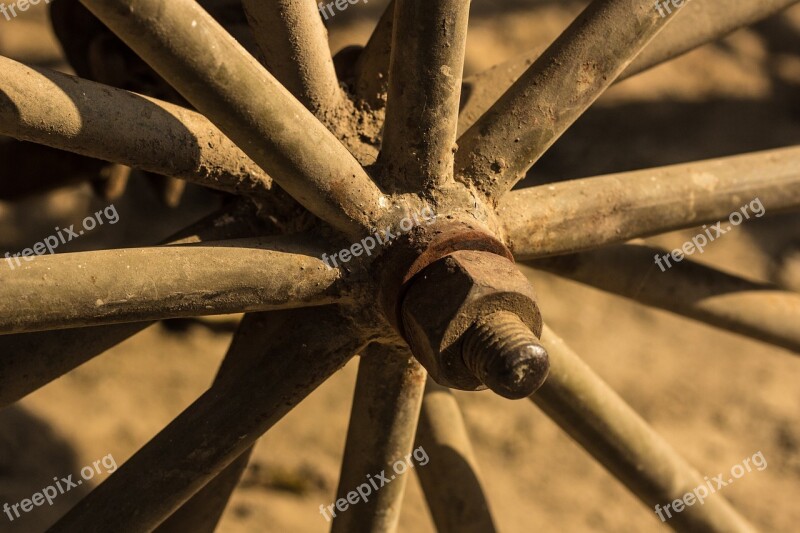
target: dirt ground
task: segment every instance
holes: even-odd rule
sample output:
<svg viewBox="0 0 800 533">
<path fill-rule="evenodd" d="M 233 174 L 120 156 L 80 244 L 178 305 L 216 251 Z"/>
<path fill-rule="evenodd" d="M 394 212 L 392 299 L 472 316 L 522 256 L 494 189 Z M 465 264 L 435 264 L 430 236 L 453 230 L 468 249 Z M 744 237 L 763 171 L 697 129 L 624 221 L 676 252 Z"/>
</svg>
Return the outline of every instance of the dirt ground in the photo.
<svg viewBox="0 0 800 533">
<path fill-rule="evenodd" d="M 628 402 L 704 475 L 715 476 L 761 451 L 768 464 L 724 488 L 722 494 L 763 532 L 794 532 L 800 521 L 800 361 L 790 352 L 721 331 L 532 270 L 526 271 L 538 291 L 545 320 Z M 681 59 L 634 78 L 609 91 L 537 165 L 527 181 L 532 184 L 800 144 L 800 6 L 782 16 L 695 51 Z M 215 328 L 199 323 L 154 326 L 0 413 L 0 504 L 18 502 L 49 484 L 54 476 L 66 476 L 110 454 L 120 465 L 209 386 L 230 339 L 236 318 L 215 321 Z M 512 402 L 484 392 L 457 393 L 479 461 L 488 499 L 500 532 L 666 531 L 657 518 L 529 401 Z M 260 440 L 240 488 L 236 491 L 218 530 L 224 533 L 263 532 L 317 532 L 329 529 L 317 508 L 334 500 L 357 366 L 354 361 L 320 388 Z M 581 9 L 583 2 L 535 0 L 474 0 L 468 45 L 467 74 L 477 72 L 527 49 L 551 41 Z M 800 291 L 800 216 L 785 215 L 750 221 L 713 244 L 699 260 L 750 278 L 773 281 Z M 136 181 L 118 204 L 120 224 L 100 229 L 76 243 L 74 250 L 113 245 L 149 245 L 214 208 L 219 197 L 190 187 L 179 210 L 167 210 L 145 184 Z M 53 225 L 81 218 L 86 211 L 105 206 L 83 187 L 74 187 L 16 204 L 0 203 L 0 250 L 17 250 L 49 233 Z M 0 53 L 43 63 L 59 63 L 57 52 L 46 52 L 52 39 L 42 26 L 40 11 L 10 24 L 0 18 Z M 331 48 L 365 42 L 386 1 L 373 0 L 351 6 L 331 20 Z M 11 524 L 0 514 L 0 531 L 39 532 L 87 493 L 89 482 Z M 403 506 L 400 531 L 434 531 L 418 482 L 412 475 Z M 698 232 L 689 229 L 648 240 L 671 249 Z"/>
</svg>

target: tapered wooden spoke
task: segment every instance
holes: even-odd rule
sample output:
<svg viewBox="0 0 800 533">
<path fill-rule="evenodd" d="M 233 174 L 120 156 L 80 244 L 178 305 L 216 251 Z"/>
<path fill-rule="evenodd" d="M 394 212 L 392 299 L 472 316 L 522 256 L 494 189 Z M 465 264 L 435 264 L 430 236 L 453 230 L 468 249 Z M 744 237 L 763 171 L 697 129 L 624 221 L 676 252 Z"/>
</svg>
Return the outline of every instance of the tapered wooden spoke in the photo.
<svg viewBox="0 0 800 533">
<path fill-rule="evenodd" d="M 603 465 L 649 508 L 666 504 L 680 498 L 705 482 L 702 476 L 693 468 L 599 377 L 559 338 L 546 325 L 541 339 L 550 356 L 551 369 L 548 380 L 530 399 Z M 754 529 L 730 505 L 722 495 L 715 494 L 701 505 L 688 506 L 680 513 L 673 513 L 667 525 L 679 531 L 742 532 L 753 533 Z"/>
<path fill-rule="evenodd" d="M 540 268 L 624 297 L 666 310 L 800 353 L 800 294 L 780 290 L 774 286 L 754 282 L 718 271 L 684 257 L 678 263 L 667 251 L 645 246 L 628 244 L 529 262 L 535 268 Z M 708 242 L 702 232 L 699 243 Z"/>
<path fill-rule="evenodd" d="M 58 522 L 51 531 L 58 532 L 104 533 L 108 531 L 137 532 L 152 530 L 252 446 L 256 440 L 362 348 L 368 340 L 362 330 L 340 314 L 335 306 L 267 313 L 248 314 L 243 321 L 220 371 L 220 380 Z"/>
<path fill-rule="evenodd" d="M 442 387 L 429 378 L 426 384 L 415 445 L 423 448 L 430 458 L 429 464 L 416 470 L 425 495 L 427 503 L 437 529 L 441 533 L 493 533 L 496 529 L 483 488 L 477 463 L 458 403 L 449 388 Z"/>
<path fill-rule="evenodd" d="M 663 63 L 703 45 L 721 39 L 734 30 L 753 24 L 795 4 L 799 0 L 771 0 L 755 2 L 742 2 L 738 0 L 719 0 L 710 2 L 686 2 L 680 11 L 674 13 L 674 19 L 641 52 L 616 80 L 618 82 Z M 544 47 L 538 47 L 464 80 L 464 92 L 467 96 L 463 104 L 459 121 L 459 132 L 463 132 L 476 122 L 531 65 L 544 52 Z"/>
<path fill-rule="evenodd" d="M 150 326 L 154 322 L 138 322 L 85 328 L 7 335 L 0 335 L 0 409 L 6 407 L 126 340 Z"/>
<path fill-rule="evenodd" d="M 389 89 L 382 149 L 378 160 L 383 178 L 401 190 L 409 192 L 440 187 L 452 178 L 453 159 L 464 58 L 469 6 L 469 0 L 395 0 L 392 55 L 389 79 Z M 413 34 L 416 38 L 409 40 L 408 36 Z"/>
<path fill-rule="evenodd" d="M 277 0 L 270 2 L 258 0 L 243 0 L 243 5 L 256 39 L 265 59 L 266 67 L 289 91 L 313 113 L 319 117 L 341 105 L 344 95 L 339 85 L 333 63 L 327 37 L 327 32 L 314 0 Z"/>
<path fill-rule="evenodd" d="M 232 495 L 245 471 L 253 450 L 253 446 L 240 455 L 221 472 L 190 499 L 156 528 L 154 533 L 214 533 Z"/>
<path fill-rule="evenodd" d="M 113 347 L 150 326 L 153 322 L 141 322 L 22 334 L 0 335 L 0 409 L 18 400 L 98 355 Z M 227 207 L 179 232 L 167 241 L 173 244 L 185 244 L 197 242 L 240 238 L 266 232 L 272 229 L 255 223 L 248 205 L 235 204 Z"/>
<path fill-rule="evenodd" d="M 513 245 L 515 257 L 525 259 L 573 252 L 683 228 L 721 221 L 723 232 L 731 214 L 747 205 L 750 219 L 758 218 L 758 203 L 749 206 L 758 199 L 767 215 L 800 208 L 800 146 L 737 156 L 569 181 L 515 191 L 505 197 L 498 207 Z"/>
<path fill-rule="evenodd" d="M 391 0 L 378 22 L 370 38 L 358 58 L 355 65 L 355 83 L 354 91 L 360 100 L 367 103 L 372 109 L 381 109 L 385 107 L 389 84 L 389 70 L 391 54 L 393 21 L 395 5 L 393 0 Z"/>
<path fill-rule="evenodd" d="M 546 50 L 546 46 L 540 46 L 523 53 L 505 62 L 495 65 L 484 71 L 465 78 L 462 87 L 462 99 L 458 127 L 458 134 L 459 138 L 484 115 L 542 54 Z"/>
<path fill-rule="evenodd" d="M 267 195 L 273 182 L 261 169 L 208 120 L 200 114 L 179 106 L 42 68 L 30 67 L 0 56 L 0 134 L 84 155 L 186 180 L 205 186 L 237 194 Z"/>
<path fill-rule="evenodd" d="M 658 9 L 674 19 L 642 52 L 623 73 L 621 79 L 626 78 L 670 60 L 705 44 L 722 38 L 737 29 L 748 26 L 776 14 L 790 6 L 797 4 L 799 0 L 761 0 L 754 2 L 742 2 L 738 0 L 718 0 L 711 2 L 688 2 L 678 11 L 671 4 L 666 8 L 661 1 L 662 6 Z M 668 9 L 672 9 L 672 14 L 668 14 Z"/>
<path fill-rule="evenodd" d="M 156 533 L 182 533 L 188 531 L 195 533 L 214 533 L 230 498 L 246 468 L 253 451 L 252 445 L 234 460 L 155 529 Z M 258 353 L 270 353 L 271 347 L 269 343 L 272 339 L 266 339 L 266 344 L 253 344 L 260 337 L 249 329 L 260 323 L 251 315 L 247 315 L 243 322 L 250 325 L 240 327 L 240 332 L 232 343 L 229 351 L 211 387 L 224 387 L 226 383 L 236 379 L 235 373 L 238 365 L 248 365 Z M 273 318 L 281 320 L 280 316 L 276 314 Z M 296 339 L 299 343 L 302 339 Z"/>
<path fill-rule="evenodd" d="M 0 287 L 0 333 L 17 333 L 115 323 L 298 307 L 331 303 L 343 299 L 338 270 L 326 266 L 321 257 L 325 248 L 315 238 L 289 237 L 224 241 L 209 244 L 100 251 L 39 256 L 10 270 L 8 263 L 4 265 Z"/>
<path fill-rule="evenodd" d="M 309 210 L 335 227 L 354 237 L 370 233 L 371 223 L 378 219 L 388 205 L 382 193 L 344 146 L 295 98 L 193 0 L 81 0 L 87 7 L 199 110 L 203 113 L 275 179 L 278 184 Z"/>
<path fill-rule="evenodd" d="M 595 0 L 486 113 L 458 139 L 459 150 L 456 156 L 456 175 L 493 198 L 498 198 L 511 188 L 560 136 L 608 87 L 633 59 L 671 18 L 659 16 L 651 0 Z"/>
<path fill-rule="evenodd" d="M 406 348 L 371 345 L 361 357 L 336 500 L 346 502 L 339 508 L 327 509 L 324 516 L 329 519 L 333 516 L 331 531 L 335 533 L 360 532 L 390 533 L 396 531 L 406 484 L 412 468 L 416 467 L 412 451 L 426 377 L 426 372 Z M 369 483 L 369 477 L 376 477 L 379 490 Z M 390 480 L 388 484 L 382 486 L 380 473 Z"/>
</svg>

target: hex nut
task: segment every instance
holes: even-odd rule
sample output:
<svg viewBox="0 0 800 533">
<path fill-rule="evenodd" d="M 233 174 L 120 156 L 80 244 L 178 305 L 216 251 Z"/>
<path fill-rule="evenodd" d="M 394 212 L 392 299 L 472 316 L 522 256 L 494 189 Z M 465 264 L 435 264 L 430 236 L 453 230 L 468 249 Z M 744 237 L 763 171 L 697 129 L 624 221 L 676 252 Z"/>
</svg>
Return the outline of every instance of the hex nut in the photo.
<svg viewBox="0 0 800 533">
<path fill-rule="evenodd" d="M 480 390 L 486 388 L 464 363 L 461 354 L 461 345 L 465 332 L 483 317 L 499 311 L 507 311 L 517 314 L 538 338 L 542 332 L 542 320 L 533 288 L 522 273 L 506 258 L 487 252 L 462 250 L 454 252 L 431 264 L 411 280 L 403 298 L 401 315 L 404 335 L 414 354 L 435 381 L 442 385 L 463 390 Z"/>
</svg>

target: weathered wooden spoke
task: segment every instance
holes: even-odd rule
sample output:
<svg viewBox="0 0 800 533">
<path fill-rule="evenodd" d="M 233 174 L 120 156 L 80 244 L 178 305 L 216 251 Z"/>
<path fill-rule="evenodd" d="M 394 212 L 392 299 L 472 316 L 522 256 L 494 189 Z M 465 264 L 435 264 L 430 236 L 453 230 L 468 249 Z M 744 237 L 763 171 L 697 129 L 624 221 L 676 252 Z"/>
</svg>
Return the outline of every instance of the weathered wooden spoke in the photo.
<svg viewBox="0 0 800 533">
<path fill-rule="evenodd" d="M 693 468 L 597 375 L 549 328 L 545 327 L 542 339 L 552 359 L 551 373 L 546 384 L 530 399 L 565 431 L 600 462 L 649 508 L 676 500 L 704 483 L 703 477 Z M 704 504 L 688 507 L 671 518 L 668 525 L 680 531 L 705 531 L 754 532 L 752 526 L 732 508 L 725 498 L 716 493 L 715 498 L 706 500 Z"/>
<path fill-rule="evenodd" d="M 630 299 L 782 347 L 800 354 L 800 294 L 781 290 L 768 284 L 758 283 L 725 273 L 683 257 L 678 264 L 668 251 L 645 246 L 628 244 L 574 254 L 532 261 L 530 265 Z M 668 268 L 666 260 L 672 260 Z M 656 257 L 662 265 L 657 266 Z"/>
<path fill-rule="evenodd" d="M 0 409 L 14 402 L 120 343 L 150 326 L 153 322 L 129 323 L 22 334 L 0 335 Z M 251 209 L 241 209 L 238 205 L 224 209 L 179 232 L 166 241 L 172 244 L 186 244 L 208 241 L 243 238 L 267 231 L 268 226 L 253 219 Z"/>
<path fill-rule="evenodd" d="M 84 4 L 200 111 L 213 122 L 274 178 L 278 175 L 277 183 L 313 213 L 353 237 L 368 233 L 387 205 L 383 194 L 344 146 L 301 104 L 209 15 L 194 0 L 176 0 L 166 3 L 156 0 L 81 0 Z"/>
<path fill-rule="evenodd" d="M 303 0 L 278 0 L 274 2 L 264 2 L 257 0 L 243 0 L 243 5 L 265 59 L 267 68 L 277 79 L 287 89 L 315 115 L 320 116 L 340 106 L 344 97 L 338 82 L 327 40 L 327 32 L 319 15 L 315 3 Z"/>
<path fill-rule="evenodd" d="M 470 0 L 396 0 L 393 27 L 393 41 L 387 106 L 382 148 L 378 162 L 389 183 L 402 190 L 415 191 L 423 189 L 443 188 L 453 177 L 453 162 L 469 8 Z M 418 37 L 409 43 L 406 36 L 413 33 Z"/>
<path fill-rule="evenodd" d="M 246 315 L 220 370 L 220 379 L 203 395 L 52 528 L 54 532 L 106 532 L 110 529 L 128 532 L 152 530 L 249 448 L 266 431 L 362 348 L 368 340 L 367 336 L 335 307 L 316 308 Z"/>
<path fill-rule="evenodd" d="M 770 0 L 755 2 L 741 2 L 737 0 L 720 0 L 713 2 L 689 2 L 673 15 L 673 20 L 642 51 L 617 78 L 616 82 L 621 81 L 679 56 L 701 46 L 720 39 L 735 30 L 755 23 L 769 17 L 798 2 L 798 0 Z M 459 131 L 464 132 L 519 78 L 542 53 L 545 48 L 539 48 L 524 53 L 508 61 L 465 79 L 464 90 L 469 95 L 463 104 L 459 124 Z"/>
<path fill-rule="evenodd" d="M 415 466 L 412 451 L 426 377 L 424 370 L 405 347 L 370 345 L 361 358 L 337 493 L 336 502 L 344 501 L 343 507 L 328 508 L 322 516 L 332 520 L 331 531 L 345 533 L 353 531 L 390 533 L 396 531 L 406 484 L 411 470 Z M 391 482 L 375 491 L 368 479 L 383 473 Z"/>
<path fill-rule="evenodd" d="M 655 35 L 669 22 L 670 18 L 660 16 L 650 0 L 594 0 L 589 6 L 477 122 L 461 135 L 455 164 L 456 176 L 492 197 L 499 197 L 511 188 L 578 117 L 602 94 Z"/>
<path fill-rule="evenodd" d="M 731 213 L 747 206 L 750 219 L 800 209 L 800 148 L 793 147 L 737 156 L 562 182 L 519 190 L 506 195 L 500 203 L 499 212 L 506 226 L 516 259 L 525 259 L 573 252 L 680 229 L 723 221 L 725 225 Z M 758 202 L 749 208 L 758 199 L 765 212 L 761 213 Z"/>
<path fill-rule="evenodd" d="M 476 459 L 458 403 L 449 388 L 442 387 L 429 378 L 426 384 L 416 442 L 430 457 L 429 464 L 417 471 L 434 523 L 440 532 L 493 533 L 496 529 L 483 488 Z"/>
<path fill-rule="evenodd" d="M 80 0 L 197 110 L 0 58 L 0 134 L 181 179 L 248 198 L 159 246 L 51 255 L 11 263 L 0 275 L 0 407 L 15 401 L 161 319 L 238 312 L 246 313 L 213 386 L 53 527 L 53 531 L 214 531 L 258 438 L 358 352 L 362 355 L 337 498 L 351 509 L 327 508 L 334 531 L 393 531 L 397 526 L 406 477 L 395 480 L 356 505 L 349 500 L 369 476 L 407 461 L 416 444 L 430 463 L 416 467 L 435 523 L 441 531 L 495 531 L 495 527 L 460 411 L 449 389 L 491 390 L 507 398 L 529 397 L 647 505 L 673 501 L 703 481 L 694 469 L 546 327 L 533 289 L 514 260 L 799 352 L 799 297 L 686 261 L 666 272 L 656 272 L 652 248 L 614 243 L 682 228 L 712 224 L 749 205 L 751 218 L 800 208 L 800 147 L 574 180 L 507 193 L 547 149 L 613 83 L 778 11 L 798 0 L 692 2 L 678 14 L 662 17 L 651 0 L 595 0 L 545 52 L 514 60 L 462 83 L 469 1 L 393 0 L 358 58 L 354 48 L 332 60 L 325 28 L 313 0 L 242 1 L 261 55 L 255 59 L 194 0 Z M 668 525 L 683 531 L 751 531 L 751 526 L 719 495 L 672 517 Z M 459 119 L 461 86 L 469 92 Z"/>
<path fill-rule="evenodd" d="M 202 115 L 179 106 L 42 68 L 30 67 L 0 56 L 0 134 L 161 174 L 180 178 L 205 186 L 233 193 L 263 196 L 269 193 L 273 181 L 258 166 Z"/>
<path fill-rule="evenodd" d="M 388 90 L 393 26 L 395 4 L 392 0 L 386 8 L 370 38 L 358 57 L 354 69 L 354 92 L 359 100 L 365 102 L 374 109 L 381 109 L 385 107 Z"/>
<path fill-rule="evenodd" d="M 345 299 L 341 287 L 336 285 L 341 273 L 323 264 L 321 257 L 324 249 L 319 243 L 296 236 L 219 242 L 202 244 L 47 255 L 42 256 L 29 263 L 24 260 L 15 269 L 3 273 L 0 294 L 0 333 L 22 333 L 53 329 L 249 311 L 258 311 L 328 304 Z"/>
</svg>

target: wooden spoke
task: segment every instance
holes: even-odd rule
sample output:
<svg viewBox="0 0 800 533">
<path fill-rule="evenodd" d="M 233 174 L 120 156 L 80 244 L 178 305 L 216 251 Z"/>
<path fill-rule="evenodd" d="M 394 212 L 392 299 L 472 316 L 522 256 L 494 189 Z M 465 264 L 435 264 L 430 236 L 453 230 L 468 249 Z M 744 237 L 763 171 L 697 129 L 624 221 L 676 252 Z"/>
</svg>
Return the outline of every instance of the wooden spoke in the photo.
<svg viewBox="0 0 800 533">
<path fill-rule="evenodd" d="M 525 259 L 568 253 L 684 228 L 723 221 L 723 230 L 730 214 L 746 206 L 750 219 L 757 218 L 760 204 L 767 215 L 800 208 L 800 146 L 743 155 L 563 182 L 515 191 L 505 197 L 498 207 L 513 245 L 515 257 Z"/>
<path fill-rule="evenodd" d="M 391 52 L 393 22 L 395 5 L 393 0 L 391 0 L 377 24 L 370 38 L 359 56 L 355 66 L 355 86 L 354 90 L 358 98 L 374 109 L 381 109 L 385 108 L 389 84 L 389 71 Z"/>
<path fill-rule="evenodd" d="M 328 509 L 326 518 L 333 516 L 331 531 L 335 533 L 360 532 L 396 532 L 406 484 L 411 469 L 416 467 L 411 457 L 426 377 L 426 373 L 406 348 L 377 345 L 370 345 L 361 358 L 337 494 L 337 501 L 344 500 L 349 507 L 342 511 L 336 508 Z M 368 478 L 384 473 L 391 481 L 375 492 Z M 353 494 L 360 496 L 357 504 L 350 505 L 354 498 Z M 404 462 L 403 474 L 397 474 L 401 466 L 394 466 Z"/>
<path fill-rule="evenodd" d="M 567 346 L 546 325 L 541 339 L 550 356 L 551 368 L 548 380 L 530 399 L 615 476 L 650 509 L 676 500 L 705 482 L 702 476 L 693 468 Z M 687 506 L 682 513 L 674 513 L 667 524 L 678 531 L 743 532 L 752 533 L 756 530 L 734 510 L 722 495 L 716 494 L 701 505 Z"/>
<path fill-rule="evenodd" d="M 253 448 L 251 447 L 240 455 L 212 480 L 155 529 L 155 533 L 214 533 L 233 493 L 238 485 L 251 457 Z"/>
<path fill-rule="evenodd" d="M 22 334 L 0 335 L 0 409 L 18 400 L 143 330 L 154 322 L 141 322 Z M 235 204 L 211 215 L 174 235 L 167 241 L 173 244 L 186 244 L 210 240 L 235 239 L 267 232 L 268 228 L 253 223 L 252 212 L 246 206 Z"/>
<path fill-rule="evenodd" d="M 711 42 L 721 39 L 731 32 L 769 17 L 798 2 L 798 0 L 770 0 L 755 2 L 742 2 L 738 0 L 719 0 L 711 2 L 688 2 L 674 15 L 674 19 L 641 52 L 615 81 L 621 81 Z M 464 102 L 459 120 L 459 132 L 464 132 L 477 121 L 530 66 L 542 53 L 545 48 L 536 48 L 464 80 L 464 91 L 468 96 Z"/>
<path fill-rule="evenodd" d="M 408 192 L 440 187 L 452 178 L 459 103 L 464 60 L 469 6 L 469 0 L 395 0 L 392 57 L 389 78 L 389 89 L 382 148 L 378 161 L 387 187 L 390 183 L 400 190 Z M 407 35 L 415 35 L 416 39 L 408 40 Z"/>
<path fill-rule="evenodd" d="M 204 186 L 233 193 L 263 196 L 269 193 L 273 180 L 202 115 L 179 106 L 42 68 L 30 67 L 0 56 L 0 134 L 160 174 L 183 179 Z"/>
<path fill-rule="evenodd" d="M 220 380 L 75 507 L 52 528 L 52 532 L 104 533 L 108 531 L 130 532 L 151 531 L 251 447 L 254 442 L 365 345 L 365 334 L 334 307 L 313 308 L 246 315 L 220 370 Z"/>
<path fill-rule="evenodd" d="M 294 236 L 265 239 L 250 239 L 193 245 L 100 251 L 39 256 L 10 270 L 4 266 L 0 290 L 0 333 L 17 333 L 116 323 L 320 305 L 342 300 L 339 271 L 325 265 L 321 258 L 325 248 L 313 239 Z"/>
<path fill-rule="evenodd" d="M 532 261 L 530 265 L 645 304 L 663 309 L 731 331 L 786 348 L 800 354 L 800 294 L 780 290 L 774 286 L 750 281 L 711 268 L 683 257 L 679 263 L 666 251 L 646 246 L 627 244 L 574 254 Z M 657 266 L 656 257 L 661 265 Z"/>
<path fill-rule="evenodd" d="M 432 517 L 438 531 L 442 533 L 494 533 L 496 529 L 483 488 L 477 463 L 458 403 L 449 388 L 442 387 L 429 378 L 426 384 L 416 441 L 427 453 L 430 458 L 429 464 L 417 471 Z"/>
<path fill-rule="evenodd" d="M 243 5 L 268 69 L 289 91 L 313 113 L 319 117 L 341 105 L 344 95 L 339 85 L 328 43 L 327 33 L 314 0 L 277 0 L 270 2 L 258 0 L 243 0 Z"/>
<path fill-rule="evenodd" d="M 314 214 L 352 237 L 370 233 L 371 224 L 383 214 L 388 203 L 382 193 L 340 141 L 329 131 L 210 16 L 193 0 L 172 0 L 166 3 L 159 0 L 82 0 L 83 4 L 108 26 L 190 102 L 213 122 L 275 179 L 278 184 Z"/>
<path fill-rule="evenodd" d="M 477 122 L 458 139 L 459 150 L 456 156 L 456 175 L 496 200 L 509 190 L 561 135 L 610 85 L 614 80 L 671 18 L 659 16 L 651 0 L 594 0 L 589 6 Z"/>
</svg>

